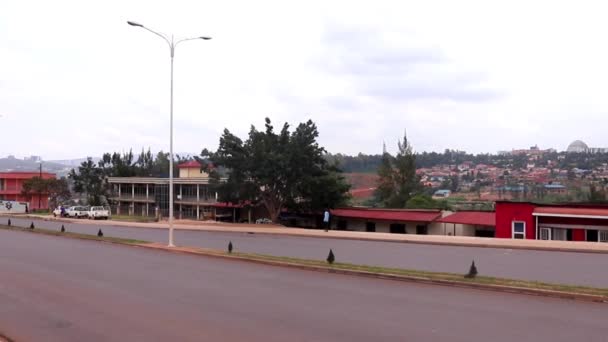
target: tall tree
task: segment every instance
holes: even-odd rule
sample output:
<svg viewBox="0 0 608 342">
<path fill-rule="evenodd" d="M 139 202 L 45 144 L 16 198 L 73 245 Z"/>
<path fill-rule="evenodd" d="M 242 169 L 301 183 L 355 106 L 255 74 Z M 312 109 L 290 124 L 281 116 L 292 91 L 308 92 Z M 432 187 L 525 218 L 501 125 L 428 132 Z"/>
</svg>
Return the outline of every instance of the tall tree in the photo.
<svg viewBox="0 0 608 342">
<path fill-rule="evenodd" d="M 90 157 L 80 165 L 77 173 L 73 168 L 70 172 L 68 177 L 74 182 L 74 191 L 77 193 L 86 195 L 88 204 L 91 205 L 103 205 L 106 201 L 108 187 L 106 183 L 106 177 L 103 168 L 96 165 Z"/>
<path fill-rule="evenodd" d="M 218 150 L 214 153 L 205 152 L 215 166 L 226 168 L 227 179 L 219 184 L 217 171 L 211 174 L 219 188 L 220 201 L 241 202 L 248 201 L 262 204 L 269 213 L 271 220 L 276 221 L 281 211 L 285 208 L 296 210 L 319 210 L 327 206 L 331 207 L 345 203 L 349 187 L 335 165 L 330 165 L 324 157 L 325 151 L 316 141 L 319 133 L 315 124 L 310 120 L 305 123 L 300 123 L 292 133 L 289 126 L 286 122 L 280 132 L 276 133 L 270 119 L 266 118 L 264 131 L 259 131 L 253 125 L 245 142 L 226 129 L 220 139 Z"/>
<path fill-rule="evenodd" d="M 375 194 L 379 201 L 384 207 L 395 208 L 405 208 L 409 199 L 421 191 L 420 179 L 416 172 L 416 157 L 408 141 L 405 132 L 403 139 L 398 141 L 398 152 L 395 158 L 384 152 L 381 165 L 378 170 L 378 186 Z"/>
</svg>

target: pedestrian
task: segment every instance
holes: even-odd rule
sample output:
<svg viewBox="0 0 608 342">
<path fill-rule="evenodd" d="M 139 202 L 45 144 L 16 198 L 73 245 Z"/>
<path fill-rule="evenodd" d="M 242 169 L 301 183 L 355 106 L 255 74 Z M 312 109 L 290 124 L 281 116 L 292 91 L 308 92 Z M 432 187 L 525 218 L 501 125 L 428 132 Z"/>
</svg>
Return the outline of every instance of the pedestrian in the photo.
<svg viewBox="0 0 608 342">
<path fill-rule="evenodd" d="M 60 206 L 60 217 L 64 217 L 66 216 L 65 212 L 65 208 L 64 206 Z"/>
<path fill-rule="evenodd" d="M 324 213 L 323 219 L 323 223 L 326 233 L 330 228 L 330 214 L 329 209 L 326 209 Z"/>
</svg>

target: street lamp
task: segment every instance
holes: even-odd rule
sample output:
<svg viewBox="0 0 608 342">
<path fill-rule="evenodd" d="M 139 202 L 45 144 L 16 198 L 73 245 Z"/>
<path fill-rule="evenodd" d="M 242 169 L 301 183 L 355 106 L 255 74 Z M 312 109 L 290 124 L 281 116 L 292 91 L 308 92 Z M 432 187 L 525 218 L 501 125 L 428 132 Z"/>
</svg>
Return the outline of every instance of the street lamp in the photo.
<svg viewBox="0 0 608 342">
<path fill-rule="evenodd" d="M 168 247 L 174 247 L 173 230 L 174 203 L 173 198 L 173 120 L 173 66 L 175 49 L 178 44 L 185 41 L 201 39 L 210 41 L 211 37 L 203 36 L 182 39 L 174 42 L 173 34 L 170 39 L 164 35 L 146 27 L 144 25 L 131 21 L 126 22 L 131 26 L 140 27 L 164 39 L 169 46 L 170 50 L 171 77 L 170 78 L 170 158 L 169 181 L 169 240 Z"/>
<path fill-rule="evenodd" d="M 42 160 L 40 160 L 38 161 L 39 165 L 39 179 L 41 185 L 42 183 Z M 38 210 L 42 209 L 41 208 L 41 197 L 42 193 L 40 191 L 40 187 L 39 190 L 39 197 Z"/>
</svg>

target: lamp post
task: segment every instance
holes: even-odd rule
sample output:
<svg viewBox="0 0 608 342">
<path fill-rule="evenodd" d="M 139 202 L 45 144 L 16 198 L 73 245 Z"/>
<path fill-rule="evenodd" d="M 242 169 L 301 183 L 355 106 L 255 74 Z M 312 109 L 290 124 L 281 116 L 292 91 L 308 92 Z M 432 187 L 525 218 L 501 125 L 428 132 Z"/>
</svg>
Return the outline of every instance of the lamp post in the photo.
<svg viewBox="0 0 608 342">
<path fill-rule="evenodd" d="M 212 37 L 202 36 L 182 39 L 174 42 L 173 34 L 170 39 L 164 35 L 146 27 L 144 25 L 131 21 L 127 21 L 128 24 L 135 27 L 140 27 L 164 39 L 168 44 L 170 51 L 170 71 L 171 75 L 170 80 L 170 155 L 169 178 L 169 238 L 168 247 L 174 247 L 173 230 L 174 203 L 173 196 L 174 189 L 173 188 L 173 74 L 174 54 L 176 46 L 180 43 L 185 41 L 202 39 L 203 40 L 210 40 Z"/>
<path fill-rule="evenodd" d="M 41 185 L 42 183 L 42 160 L 41 160 L 37 163 L 39 163 L 39 179 Z M 39 197 L 38 210 L 42 209 L 41 208 L 41 195 L 42 195 L 39 188 Z"/>
</svg>

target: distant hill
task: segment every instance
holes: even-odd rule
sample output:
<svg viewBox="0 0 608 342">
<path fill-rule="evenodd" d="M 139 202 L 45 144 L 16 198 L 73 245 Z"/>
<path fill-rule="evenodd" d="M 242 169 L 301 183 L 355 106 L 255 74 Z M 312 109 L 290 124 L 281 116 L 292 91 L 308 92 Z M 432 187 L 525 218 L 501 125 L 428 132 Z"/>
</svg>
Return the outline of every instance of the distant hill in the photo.
<svg viewBox="0 0 608 342">
<path fill-rule="evenodd" d="M 0 158 L 0 172 L 36 172 L 40 170 L 40 165 L 37 161 L 19 159 L 12 157 L 8 157 L 6 158 Z M 66 176 L 72 167 L 60 163 L 48 161 L 42 161 L 42 171 L 47 172 L 56 173 L 60 177 Z"/>
<path fill-rule="evenodd" d="M 76 167 L 80 166 L 82 162 L 86 162 L 87 158 L 76 158 L 78 159 L 58 160 L 52 160 L 47 162 L 54 163 L 64 165 L 72 167 Z M 101 159 L 97 157 L 92 157 L 93 162 L 96 163 Z"/>
</svg>

